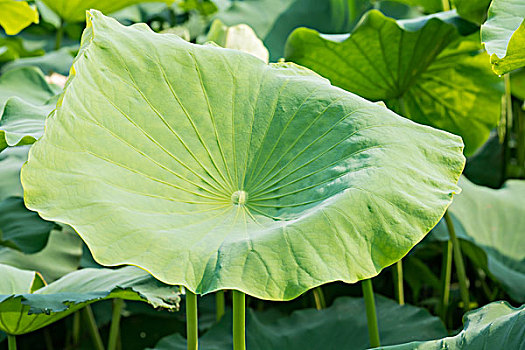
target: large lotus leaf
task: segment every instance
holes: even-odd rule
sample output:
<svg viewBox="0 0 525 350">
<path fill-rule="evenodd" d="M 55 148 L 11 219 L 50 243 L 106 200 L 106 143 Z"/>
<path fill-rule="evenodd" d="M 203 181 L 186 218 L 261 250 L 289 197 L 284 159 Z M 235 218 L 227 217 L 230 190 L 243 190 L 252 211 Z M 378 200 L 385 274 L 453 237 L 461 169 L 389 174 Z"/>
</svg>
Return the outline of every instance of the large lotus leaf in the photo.
<svg viewBox="0 0 525 350">
<path fill-rule="evenodd" d="M 519 308 L 515 308 L 503 301 L 499 301 L 487 305 L 481 308 L 467 313 L 464 317 L 464 326 L 462 331 L 458 334 L 454 336 L 441 339 L 423 342 L 415 342 L 394 346 L 383 347 L 380 349 L 389 350 L 430 350 L 453 349 L 469 350 L 490 349 L 525 349 L 525 305 Z"/>
<path fill-rule="evenodd" d="M 411 6 L 423 8 L 425 12 L 430 13 L 438 12 L 443 10 L 443 4 L 442 0 L 389 0 L 392 1 L 397 2 Z"/>
<path fill-rule="evenodd" d="M 303 26 L 316 29 L 328 33 L 341 33 L 348 32 L 360 18 L 363 12 L 371 6 L 368 0 L 349 1 L 345 0 L 327 0 L 323 1 L 313 0 L 248 0 L 246 1 L 232 1 L 227 9 L 218 13 L 216 17 L 227 25 L 248 24 L 263 41 L 270 52 L 270 60 L 274 61 L 282 57 L 287 36 L 296 28 Z"/>
<path fill-rule="evenodd" d="M 492 0 L 454 0 L 454 4 L 456 8 L 458 15 L 476 24 L 480 25 L 486 20 L 487 16 L 487 11 Z"/>
<path fill-rule="evenodd" d="M 65 227 L 60 230 L 55 229 L 51 232 L 47 244 L 43 250 L 33 254 L 26 254 L 14 249 L 0 247 L 0 264 L 4 264 L 27 270 L 37 271 L 49 282 L 53 281 L 79 268 L 83 251 L 83 245 L 79 236 L 70 227 Z"/>
<path fill-rule="evenodd" d="M 11 35 L 17 34 L 23 29 L 33 23 L 39 23 L 39 18 L 38 11 L 26 2 L 17 0 L 0 0 L 0 26 L 4 28 L 6 34 Z"/>
<path fill-rule="evenodd" d="M 41 277 L 37 272 L 33 271 L 20 270 L 11 266 L 0 264 L 0 276 L 2 276 L 2 282 L 0 285 L 0 302 L 4 300 L 4 295 L 19 294 L 24 294 L 31 293 L 38 289 L 42 288 L 45 284 Z"/>
<path fill-rule="evenodd" d="M 324 35 L 307 28 L 296 29 L 289 37 L 286 48 L 286 58 L 303 65 L 330 79 L 333 84 L 371 100 L 383 100 L 389 108 L 410 119 L 460 135 L 464 140 L 466 154 L 472 154 L 488 137 L 491 129 L 496 126 L 500 116 L 501 80 L 492 74 L 487 55 L 480 51 L 479 37 L 476 33 L 467 37 L 461 37 L 452 23 L 458 21 L 453 12 L 406 21 L 395 21 L 374 10 L 366 15 L 351 35 Z"/>
<path fill-rule="evenodd" d="M 332 306 L 321 311 L 310 309 L 295 311 L 289 316 L 284 316 L 273 310 L 262 312 L 255 312 L 249 308 L 246 317 L 246 335 L 247 347 L 252 350 L 284 349 L 289 350 L 312 350 L 323 349 L 327 350 L 350 349 L 354 350 L 367 349 L 369 345 L 365 305 L 363 299 L 344 297 L 335 300 Z M 436 339 L 447 335 L 446 329 L 438 318 L 432 316 L 424 309 L 408 305 L 402 306 L 392 300 L 376 295 L 376 304 L 381 343 L 386 345 L 403 343 L 408 341 Z M 198 341 L 204 350 L 224 350 L 233 348 L 231 332 L 232 323 L 230 313 L 215 325 Z M 175 334 L 164 338 L 156 345 L 155 350 L 181 350 L 186 349 L 186 341 L 181 335 Z"/>
<path fill-rule="evenodd" d="M 184 285 L 193 292 L 206 293 L 221 289 L 238 289 L 261 299 L 292 299 L 314 286 L 338 279 L 350 283 L 373 276 L 402 257 L 436 224 L 458 189 L 456 183 L 464 163 L 460 137 L 413 123 L 381 106 L 330 85 L 327 80 L 295 64 L 267 64 L 249 54 L 212 45 L 193 45 L 174 35 L 154 33 L 144 25 L 125 27 L 93 10 L 83 38 L 83 44 L 56 112 L 47 118 L 45 135 L 32 146 L 28 163 L 21 171 L 27 206 L 45 218 L 71 225 L 87 243 L 96 261 L 104 265 L 132 264 L 145 268 L 164 283 Z"/>
<path fill-rule="evenodd" d="M 10 97 L 18 97 L 29 103 L 36 105 L 43 105 L 54 96 L 62 91 L 59 87 L 46 83 L 45 77 L 40 70 L 34 67 L 21 67 L 16 69 L 10 70 L 4 73 L 0 77 L 0 111 L 1 113 L 6 102 Z"/>
<path fill-rule="evenodd" d="M 43 0 L 44 3 L 64 20 L 71 22 L 83 22 L 86 18 L 86 11 L 92 9 L 97 9 L 107 14 L 111 13 L 129 6 L 146 2 L 164 2 L 168 4 L 172 4 L 174 0 L 114 0 L 110 1 L 104 0 Z"/>
<path fill-rule="evenodd" d="M 222 47 L 227 48 L 240 50 L 251 54 L 267 63 L 269 60 L 269 52 L 261 41 L 250 27 L 244 24 L 241 24 L 229 27 L 223 24 L 220 20 L 216 19 L 212 24 L 207 36 L 207 41 L 212 41 Z"/>
<path fill-rule="evenodd" d="M 466 246 L 466 252 L 502 284 L 511 297 L 520 302 L 525 302 L 525 244 L 525 180 L 508 180 L 502 188 L 497 190 L 473 184 L 464 177 L 459 181 L 463 192 L 455 198 L 453 203 L 449 209 L 458 237 L 472 244 L 483 251 L 479 259 L 480 254 Z M 445 225 L 441 223 L 436 229 L 435 238 L 447 239 Z"/>
<path fill-rule="evenodd" d="M 2 290 L 0 296 L 0 330 L 14 335 L 29 333 L 59 320 L 77 310 L 96 301 L 114 298 L 119 298 L 127 300 L 145 301 L 155 307 L 160 307 L 173 310 L 178 308 L 179 298 L 179 287 L 164 285 L 139 268 L 129 266 L 119 269 L 84 269 L 72 272 L 58 280 L 34 291 L 28 285 L 25 291 L 17 289 L 6 293 Z M 20 279 L 26 271 L 3 265 L 0 265 L 2 284 L 20 284 Z M 25 282 L 27 278 L 24 274 Z"/>
<path fill-rule="evenodd" d="M 10 247 L 21 251 L 25 253 L 35 253 L 41 250 L 46 246 L 50 232 L 54 228 L 55 224 L 44 220 L 39 217 L 37 213 L 28 210 L 25 206 L 22 198 L 18 197 L 10 197 L 0 202 L 0 245 Z"/>
<path fill-rule="evenodd" d="M 34 105 L 17 97 L 12 97 L 5 103 L 3 111 L 0 115 L 0 151 L 8 147 L 18 146 L 32 144 L 43 134 L 45 118 L 55 107 L 56 101 L 52 99 L 45 105 Z"/>
<path fill-rule="evenodd" d="M 29 150 L 29 146 L 21 146 L 23 147 L 10 148 L 0 152 L 0 201 L 12 196 L 16 196 L 23 197 L 23 190 L 20 181 L 20 169 L 27 159 L 27 155 Z"/>
<path fill-rule="evenodd" d="M 525 66 L 525 3 L 521 0 L 493 0 L 488 12 L 488 18 L 481 28 L 481 36 L 487 51 L 491 57 L 490 58 L 494 72 L 498 74 L 503 74 L 518 68 Z"/>
</svg>

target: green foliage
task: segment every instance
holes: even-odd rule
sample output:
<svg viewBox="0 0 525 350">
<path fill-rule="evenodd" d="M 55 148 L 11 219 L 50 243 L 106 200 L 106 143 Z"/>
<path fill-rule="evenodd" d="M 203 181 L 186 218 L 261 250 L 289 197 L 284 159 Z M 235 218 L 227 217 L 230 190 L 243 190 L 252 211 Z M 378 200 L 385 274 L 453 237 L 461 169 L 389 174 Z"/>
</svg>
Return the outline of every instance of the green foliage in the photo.
<svg viewBox="0 0 525 350">
<path fill-rule="evenodd" d="M 39 18 L 38 11 L 33 7 L 29 5 L 26 1 L 10 0 L 0 0 L 0 25 L 8 35 L 14 35 L 19 33 L 23 29 L 34 23 L 39 23 Z"/>
<path fill-rule="evenodd" d="M 180 284 L 197 293 L 208 293 L 218 289 L 235 288 L 262 299 L 289 300 L 318 285 L 338 279 L 350 283 L 377 275 L 385 267 L 399 260 L 436 224 L 457 191 L 456 182 L 465 162 L 459 137 L 413 123 L 383 107 L 331 86 L 326 80 L 308 70 L 293 64 L 268 65 L 251 55 L 213 46 L 196 46 L 172 35 L 156 35 L 144 26 L 126 27 L 92 10 L 73 72 L 54 114 L 47 119 L 45 135 L 32 147 L 27 165 L 22 170 L 26 204 L 45 218 L 69 224 L 83 237 L 98 263 L 109 265 L 125 263 L 143 267 L 165 283 Z"/>
<path fill-rule="evenodd" d="M 363 299 L 343 297 L 335 300 L 332 306 L 323 310 L 308 309 L 296 311 L 288 316 L 284 315 L 273 309 L 262 312 L 255 312 L 250 310 L 247 314 L 247 347 L 252 350 L 283 349 L 292 350 L 315 349 L 333 350 L 347 348 L 350 343 L 353 350 L 368 349 L 369 345 L 366 318 L 362 317 L 365 313 L 365 305 Z M 378 319 L 382 344 L 396 344 L 418 340 L 428 340 L 446 336 L 446 331 L 439 319 L 430 315 L 426 310 L 409 305 L 401 306 L 395 302 L 379 295 L 376 299 L 378 314 Z M 229 314 L 213 327 L 199 340 L 203 349 L 212 350 L 224 350 L 232 348 L 231 328 L 233 323 Z M 185 339 L 179 333 L 162 339 L 156 346 L 155 350 L 182 350 L 186 349 Z"/>
<path fill-rule="evenodd" d="M 96 301 L 114 298 L 149 302 L 152 306 L 173 309 L 178 308 L 179 295 L 178 288 L 164 285 L 153 278 L 146 272 L 135 267 L 125 267 L 117 270 L 105 269 L 85 269 L 73 272 L 48 285 L 44 285 L 34 272 L 19 270 L 9 266 L 0 264 L 0 272 L 4 281 L 0 290 L 0 311 L 2 318 L 0 329 L 9 334 L 23 334 L 31 332 L 57 321 L 77 310 Z"/>
<path fill-rule="evenodd" d="M 487 21 L 482 25 L 481 32 L 482 40 L 489 55 L 493 70 L 497 74 L 503 74 L 518 68 L 525 66 L 525 6 L 521 0 L 493 0 L 489 9 Z"/>
<path fill-rule="evenodd" d="M 505 302 L 495 302 L 473 311 L 466 314 L 464 318 L 464 328 L 460 333 L 454 336 L 441 339 L 422 342 L 416 342 L 395 346 L 382 347 L 381 349 L 388 350 L 427 350 L 450 349 L 475 350 L 482 349 L 521 349 L 523 344 L 523 334 L 525 334 L 525 306 L 518 308 L 514 308 Z"/>
<path fill-rule="evenodd" d="M 451 214 L 458 237 L 473 244 L 476 248 L 482 250 L 481 255 L 475 250 L 466 246 L 466 253 L 481 267 L 500 282 L 510 295 L 518 302 L 525 302 L 525 252 L 522 248 L 525 243 L 525 217 L 522 212 L 525 205 L 525 181 L 519 180 L 508 180 L 501 189 L 496 190 L 473 184 L 465 178 L 462 178 L 459 184 L 463 191 L 455 199 L 449 210 Z M 442 236 L 447 231 L 442 223 L 439 232 Z"/>
<path fill-rule="evenodd" d="M 458 15 L 480 26 L 485 20 L 487 16 L 487 13 L 491 0 L 454 0 L 454 2 Z"/>
<path fill-rule="evenodd" d="M 330 79 L 333 84 L 373 101 L 383 100 L 393 111 L 412 120 L 460 135 L 465 143 L 465 154 L 470 155 L 487 140 L 491 129 L 495 127 L 499 119 L 502 88 L 501 81 L 491 73 L 487 55 L 482 52 L 477 33 L 463 38 L 458 32 L 456 25 L 463 31 L 467 25 L 450 13 L 404 21 L 396 21 L 386 17 L 377 11 L 370 11 L 365 15 L 357 28 L 349 35 L 324 35 L 310 29 L 300 28 L 293 32 L 287 41 L 286 58 L 303 65 Z"/>
</svg>

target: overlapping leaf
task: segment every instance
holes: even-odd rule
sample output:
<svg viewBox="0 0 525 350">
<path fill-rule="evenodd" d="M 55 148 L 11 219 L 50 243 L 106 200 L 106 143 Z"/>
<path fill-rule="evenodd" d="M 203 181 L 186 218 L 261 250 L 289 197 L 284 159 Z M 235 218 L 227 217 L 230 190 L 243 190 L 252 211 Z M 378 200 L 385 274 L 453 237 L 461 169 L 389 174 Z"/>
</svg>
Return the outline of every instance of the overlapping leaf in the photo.
<svg viewBox="0 0 525 350">
<path fill-rule="evenodd" d="M 466 154 L 471 154 L 484 143 L 499 120 L 502 89 L 501 81 L 491 73 L 487 55 L 482 52 L 477 34 L 466 37 L 459 36 L 456 26 L 467 26 L 451 12 L 405 21 L 396 21 L 386 17 L 377 11 L 369 11 L 351 35 L 324 35 L 307 28 L 296 29 L 289 37 L 286 48 L 286 58 L 303 65 L 330 79 L 333 84 L 371 100 L 383 100 L 391 109 L 410 119 L 460 135 L 464 140 Z"/>
<path fill-rule="evenodd" d="M 170 34 L 158 35 L 143 26 L 125 27 L 93 10 L 72 75 L 55 113 L 47 119 L 45 135 L 32 146 L 28 163 L 21 172 L 27 206 L 47 219 L 69 224 L 83 237 L 98 262 L 105 265 L 131 264 L 143 267 L 165 283 L 183 285 L 198 293 L 234 288 L 263 299 L 290 299 L 317 285 L 336 280 L 354 282 L 377 275 L 381 269 L 400 259 L 436 224 L 457 190 L 456 183 L 464 163 L 461 140 L 456 136 L 411 122 L 376 104 L 332 86 L 326 80 L 308 70 L 292 64 L 267 65 L 251 55 L 210 45 L 197 46 Z"/>
<path fill-rule="evenodd" d="M 174 309 L 178 308 L 179 296 L 178 287 L 164 285 L 153 278 L 146 272 L 136 267 L 125 267 L 117 270 L 103 269 L 85 269 L 73 272 L 50 284 L 38 289 L 35 285 L 38 280 L 33 272 L 21 270 L 5 265 L 0 265 L 0 274 L 2 281 L 0 292 L 0 330 L 10 334 L 24 334 L 37 330 L 66 316 L 79 309 L 96 301 L 113 298 L 121 298 L 127 300 L 145 301 L 155 307 Z"/>
<path fill-rule="evenodd" d="M 39 18 L 38 11 L 33 7 L 29 5 L 26 1 L 10 0 L 0 0 L 0 26 L 4 28 L 7 35 L 14 35 L 18 33 L 23 29 L 34 23 L 39 23 Z"/>
<path fill-rule="evenodd" d="M 465 249 L 475 262 L 485 269 L 500 282 L 514 299 L 520 302 L 525 302 L 525 252 L 522 248 L 525 244 L 525 181 L 517 180 L 508 180 L 502 188 L 497 190 L 475 185 L 463 177 L 460 182 L 463 192 L 457 196 L 449 210 L 453 220 L 458 237 L 472 244 L 483 251 L 482 256 L 466 244 Z M 444 223 L 437 227 L 436 236 L 447 237 Z"/>
<path fill-rule="evenodd" d="M 350 348 L 354 350 L 367 349 L 369 345 L 366 317 L 362 317 L 366 312 L 363 299 L 343 297 L 335 300 L 334 304 L 328 308 L 320 311 L 311 309 L 295 311 L 289 316 L 284 316 L 273 310 L 258 313 L 251 310 L 247 311 L 247 329 L 246 339 L 248 348 L 254 350 L 280 349 L 295 350 L 309 350 L 320 349 L 333 350 Z M 401 306 L 395 302 L 380 296 L 376 296 L 377 313 L 381 342 L 386 345 L 403 343 L 408 341 L 437 339 L 446 335 L 446 330 L 439 319 L 430 315 L 426 310 L 408 305 Z M 210 329 L 199 341 L 201 346 L 207 350 L 224 350 L 232 348 L 231 326 L 232 327 L 231 315 L 226 315 L 221 322 Z M 181 350 L 186 349 L 186 340 L 176 333 L 163 339 L 156 345 L 155 350 Z"/>
<path fill-rule="evenodd" d="M 44 3 L 64 20 L 72 22 L 81 22 L 85 20 L 86 16 L 86 11 L 92 9 L 97 9 L 107 14 L 111 13 L 129 6 L 145 2 L 159 2 L 158 0 L 114 0 L 110 1 L 102 0 L 43 0 Z M 160 2 L 173 3 L 174 0 L 161 0 Z"/>
<path fill-rule="evenodd" d="M 468 313 L 464 317 L 464 328 L 459 334 L 441 339 L 423 342 L 414 342 L 402 345 L 382 347 L 381 349 L 388 350 L 430 350 L 453 349 L 469 350 L 488 349 L 521 349 L 525 346 L 524 342 L 525 326 L 525 305 L 515 309 L 506 302 L 495 302 Z"/>
<path fill-rule="evenodd" d="M 22 166 L 27 159 L 27 155 L 29 150 L 29 146 L 21 146 L 21 147 L 6 149 L 0 153 L 0 202 L 7 198 L 13 196 L 23 197 L 23 192 L 20 180 L 20 171 Z"/>
<path fill-rule="evenodd" d="M 490 59 L 494 72 L 498 74 L 503 74 L 518 68 L 525 66 L 525 3 L 521 0 L 493 0 L 489 9 L 487 21 L 482 25 L 481 32 L 482 40 L 485 44 L 485 48 L 490 55 Z"/>
<path fill-rule="evenodd" d="M 246 1 L 233 1 L 226 10 L 219 12 L 216 17 L 227 25 L 247 24 L 252 27 L 258 36 L 263 39 L 265 46 L 270 50 L 270 60 L 275 61 L 283 56 L 286 37 L 297 27 L 304 26 L 317 29 L 323 32 L 332 33 L 343 33 L 349 31 L 357 22 L 364 10 L 370 7 L 369 1 L 363 0 L 350 1 L 342 0 L 328 0 L 324 1 L 312 0 L 250 0 Z"/>
</svg>

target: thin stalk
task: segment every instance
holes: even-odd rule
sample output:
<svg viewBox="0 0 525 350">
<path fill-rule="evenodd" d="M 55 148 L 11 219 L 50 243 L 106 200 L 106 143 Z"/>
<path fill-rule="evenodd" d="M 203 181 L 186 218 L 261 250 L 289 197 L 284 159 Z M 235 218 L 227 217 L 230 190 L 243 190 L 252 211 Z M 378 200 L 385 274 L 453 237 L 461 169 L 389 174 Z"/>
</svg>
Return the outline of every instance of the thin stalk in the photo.
<svg viewBox="0 0 525 350">
<path fill-rule="evenodd" d="M 94 347 L 97 350 L 104 350 L 104 346 L 99 332 L 96 323 L 93 312 L 90 306 L 88 305 L 82 310 L 89 332 L 91 336 Z"/>
<path fill-rule="evenodd" d="M 445 244 L 443 250 L 443 256 L 441 272 L 441 299 L 439 309 L 439 313 L 441 318 L 446 325 L 447 322 L 447 313 L 449 302 L 450 290 L 450 286 L 452 267 L 453 246 L 451 240 L 448 240 Z"/>
<path fill-rule="evenodd" d="M 460 287 L 460 293 L 464 306 L 464 310 L 468 312 L 470 303 L 469 298 L 469 293 L 467 285 L 467 280 L 464 263 L 463 259 L 460 245 L 456 235 L 454 226 L 447 209 L 444 216 L 447 227 L 449 233 L 450 239 L 452 243 L 454 255 L 454 261 Z"/>
<path fill-rule="evenodd" d="M 73 344 L 75 347 L 79 344 L 80 338 L 80 312 L 78 311 L 74 313 L 73 318 L 73 324 L 72 329 L 73 337 L 72 335 Z"/>
<path fill-rule="evenodd" d="M 225 296 L 224 291 L 218 291 L 216 294 L 216 321 L 219 322 L 225 313 Z"/>
<path fill-rule="evenodd" d="M 367 318 L 369 336 L 370 344 L 372 348 L 380 346 L 380 342 L 377 321 L 377 317 L 375 308 L 375 304 L 372 284 L 371 279 L 367 279 L 362 281 L 362 288 L 365 302 Z"/>
<path fill-rule="evenodd" d="M 16 339 L 16 337 L 17 336 L 8 334 L 7 336 L 8 340 L 8 350 L 17 350 Z"/>
<path fill-rule="evenodd" d="M 108 350 L 115 350 L 117 345 L 120 328 L 120 323 L 121 313 L 124 303 L 123 299 L 113 299 L 113 303 L 112 318 L 110 329 L 108 344 Z"/>
<path fill-rule="evenodd" d="M 186 290 L 186 310 L 187 332 L 187 350 L 198 350 L 198 324 L 197 301 L 197 295 L 187 289 Z"/>
<path fill-rule="evenodd" d="M 314 297 L 315 305 L 317 310 L 321 310 L 325 308 L 326 308 L 326 303 L 323 291 L 321 287 L 320 286 L 315 288 L 312 291 Z"/>
<path fill-rule="evenodd" d="M 233 290 L 233 350 L 246 350 L 245 331 L 245 307 L 246 309 L 245 294 L 239 291 Z"/>
<path fill-rule="evenodd" d="M 399 260 L 396 264 L 395 268 L 393 270 L 394 277 L 395 283 L 395 295 L 397 300 L 400 305 L 404 305 L 405 303 L 404 296 L 403 275 L 403 271 L 402 260 Z"/>
<path fill-rule="evenodd" d="M 52 341 L 52 338 L 48 328 L 46 328 L 43 330 L 45 343 L 46 345 L 46 349 L 48 350 L 52 350 L 54 349 Z"/>
<path fill-rule="evenodd" d="M 442 0 L 442 3 L 443 11 L 449 11 L 450 9 L 450 5 L 449 0 Z"/>
<path fill-rule="evenodd" d="M 55 50 L 56 50 L 60 49 L 63 37 L 64 31 L 64 22 L 61 18 L 60 20 L 60 23 L 58 29 L 57 27 L 55 46 Z"/>
</svg>

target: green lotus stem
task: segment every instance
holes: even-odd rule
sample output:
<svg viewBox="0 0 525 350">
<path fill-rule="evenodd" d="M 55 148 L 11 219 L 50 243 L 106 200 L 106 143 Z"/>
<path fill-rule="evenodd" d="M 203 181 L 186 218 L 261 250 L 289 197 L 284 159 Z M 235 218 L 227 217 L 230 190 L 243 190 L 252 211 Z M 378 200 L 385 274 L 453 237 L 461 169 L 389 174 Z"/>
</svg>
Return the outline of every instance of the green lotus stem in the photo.
<svg viewBox="0 0 525 350">
<path fill-rule="evenodd" d="M 321 310 L 325 308 L 326 308 L 326 303 L 323 291 L 321 287 L 317 287 L 312 290 L 315 302 L 316 308 L 317 310 Z"/>
<path fill-rule="evenodd" d="M 125 302 L 121 299 L 117 299 L 119 298 L 113 300 L 112 320 L 111 323 L 108 344 L 108 350 L 114 350 L 116 349 L 119 333 L 121 313 L 124 303 Z"/>
<path fill-rule="evenodd" d="M 246 350 L 245 331 L 245 309 L 246 305 L 245 298 L 245 294 L 239 291 L 233 290 L 233 350 Z"/>
<path fill-rule="evenodd" d="M 442 3 L 443 11 L 449 11 L 450 9 L 450 5 L 449 0 L 442 0 Z"/>
<path fill-rule="evenodd" d="M 403 274 L 403 271 L 402 260 L 399 260 L 396 264 L 395 269 L 394 267 L 393 271 L 395 282 L 395 294 L 399 304 L 404 305 L 405 304 L 404 297 Z"/>
<path fill-rule="evenodd" d="M 216 294 L 216 321 L 219 322 L 225 313 L 225 296 L 224 291 L 218 291 Z"/>
<path fill-rule="evenodd" d="M 8 342 L 8 350 L 17 350 L 16 340 L 16 336 L 14 335 L 7 334 Z"/>
<path fill-rule="evenodd" d="M 88 305 L 82 310 L 89 332 L 91 336 L 94 347 L 97 350 L 104 350 L 104 346 L 99 332 L 93 312 L 90 306 Z"/>
<path fill-rule="evenodd" d="M 187 350 L 198 350 L 198 321 L 197 302 L 197 298 L 196 294 L 186 289 L 186 310 L 187 332 Z"/>
<path fill-rule="evenodd" d="M 73 322 L 72 331 L 73 335 L 72 337 L 73 345 L 75 346 L 79 344 L 80 338 L 80 312 L 78 311 L 74 313 L 73 318 Z"/>
<path fill-rule="evenodd" d="M 445 244 L 443 250 L 443 256 L 441 272 L 441 297 L 439 309 L 439 313 L 441 318 L 446 325 L 447 322 L 447 313 L 449 302 L 450 290 L 450 286 L 452 267 L 453 246 L 451 240 L 448 240 Z"/>
<path fill-rule="evenodd" d="M 468 312 L 470 303 L 469 298 L 469 293 L 467 285 L 467 279 L 461 250 L 459 242 L 456 235 L 454 226 L 447 209 L 444 216 L 451 242 L 452 242 L 453 250 L 454 261 L 459 282 L 460 288 L 460 293 L 464 306 L 464 310 Z"/>
<path fill-rule="evenodd" d="M 375 308 L 375 304 L 372 284 L 371 279 L 367 279 L 362 281 L 362 288 L 365 302 L 367 319 L 369 336 L 370 344 L 372 348 L 380 346 L 379 332 L 378 330 L 377 317 Z"/>
<path fill-rule="evenodd" d="M 60 23 L 58 29 L 57 27 L 55 46 L 55 50 L 56 50 L 60 49 L 64 32 L 64 22 L 61 18 Z"/>
</svg>

